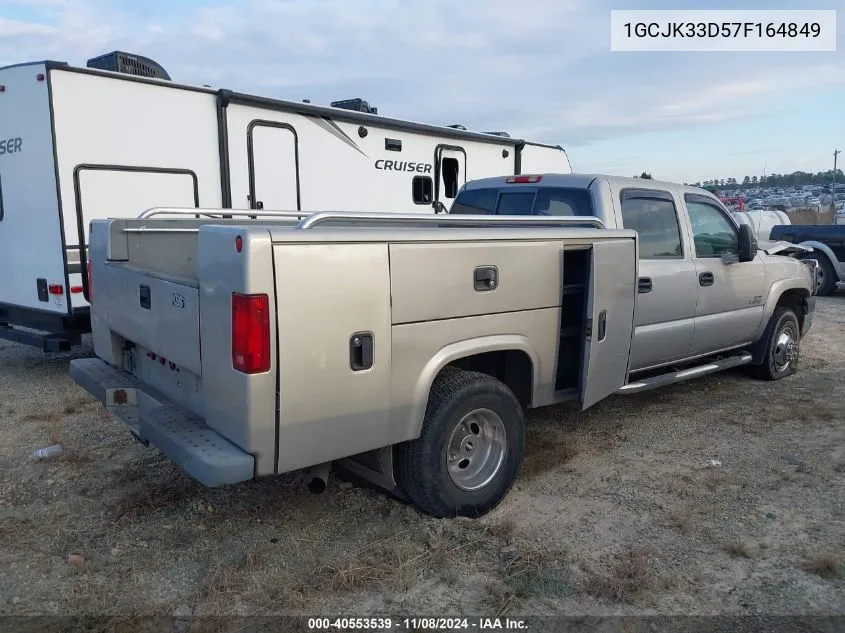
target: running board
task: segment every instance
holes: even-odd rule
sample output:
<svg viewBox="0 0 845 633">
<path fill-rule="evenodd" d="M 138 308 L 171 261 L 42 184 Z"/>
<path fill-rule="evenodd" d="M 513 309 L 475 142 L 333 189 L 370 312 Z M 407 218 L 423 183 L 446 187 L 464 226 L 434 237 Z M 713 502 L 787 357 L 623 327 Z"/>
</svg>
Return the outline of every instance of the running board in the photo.
<svg viewBox="0 0 845 633">
<path fill-rule="evenodd" d="M 702 365 L 679 371 L 660 375 L 626 384 L 617 391 L 622 394 L 633 394 L 685 381 L 694 378 L 748 364 L 752 361 L 752 355 L 748 353 L 734 356 Z"/>
</svg>

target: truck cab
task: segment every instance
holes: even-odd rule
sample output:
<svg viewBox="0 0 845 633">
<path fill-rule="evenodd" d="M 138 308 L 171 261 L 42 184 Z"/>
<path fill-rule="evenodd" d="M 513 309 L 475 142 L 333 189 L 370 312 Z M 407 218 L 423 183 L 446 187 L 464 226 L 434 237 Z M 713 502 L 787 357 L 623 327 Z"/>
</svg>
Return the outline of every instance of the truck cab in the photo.
<svg viewBox="0 0 845 633">
<path fill-rule="evenodd" d="M 638 292 L 630 364 L 632 373 L 645 372 L 753 346 L 761 340 L 777 307 L 787 305 L 795 315 L 797 326 L 786 330 L 781 347 L 784 355 L 798 346 L 798 339 L 810 326 L 814 302 L 811 275 L 815 275 L 812 261 L 804 263 L 788 256 L 770 254 L 759 248 L 752 228 L 737 221 L 716 196 L 700 188 L 655 180 L 584 174 L 525 174 L 521 175 L 480 179 L 467 183 L 458 193 L 450 213 L 599 217 L 607 228 L 633 229 L 638 235 Z M 783 359 L 774 373 L 791 372 L 790 364 Z M 754 363 L 763 363 L 762 350 L 755 348 Z"/>
</svg>

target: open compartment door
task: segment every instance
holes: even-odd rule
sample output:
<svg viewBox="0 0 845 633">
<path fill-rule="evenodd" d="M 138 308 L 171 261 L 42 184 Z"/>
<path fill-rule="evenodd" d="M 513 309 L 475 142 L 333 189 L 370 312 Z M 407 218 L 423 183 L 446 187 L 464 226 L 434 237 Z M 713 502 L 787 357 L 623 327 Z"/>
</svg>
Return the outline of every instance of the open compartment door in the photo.
<svg viewBox="0 0 845 633">
<path fill-rule="evenodd" d="M 580 390 L 581 405 L 584 410 L 620 389 L 627 381 L 637 288 L 638 265 L 635 239 L 630 239 L 595 242 L 591 251 L 587 303 L 586 327 Z"/>
</svg>

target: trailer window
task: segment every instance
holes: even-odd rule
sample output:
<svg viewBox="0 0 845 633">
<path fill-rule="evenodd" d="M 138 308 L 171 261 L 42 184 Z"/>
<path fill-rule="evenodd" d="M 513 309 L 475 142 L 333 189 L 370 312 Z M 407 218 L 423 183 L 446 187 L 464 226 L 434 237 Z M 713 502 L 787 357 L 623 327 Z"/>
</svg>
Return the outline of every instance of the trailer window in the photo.
<svg viewBox="0 0 845 633">
<path fill-rule="evenodd" d="M 414 203 L 419 205 L 430 204 L 433 199 L 433 181 L 431 177 L 425 176 L 414 176 L 412 183 L 412 194 Z"/>
<path fill-rule="evenodd" d="M 458 190 L 459 174 L 459 162 L 457 158 L 444 158 L 442 161 L 442 170 L 444 189 L 445 198 L 455 198 Z"/>
</svg>

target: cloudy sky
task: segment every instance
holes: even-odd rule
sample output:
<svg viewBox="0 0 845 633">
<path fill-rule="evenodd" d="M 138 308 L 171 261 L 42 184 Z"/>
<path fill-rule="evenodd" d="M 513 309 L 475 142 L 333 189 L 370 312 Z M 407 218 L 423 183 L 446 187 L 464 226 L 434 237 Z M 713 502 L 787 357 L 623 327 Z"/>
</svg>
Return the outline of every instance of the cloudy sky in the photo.
<svg viewBox="0 0 845 633">
<path fill-rule="evenodd" d="M 564 145 L 576 170 L 632 175 L 646 169 L 658 178 L 688 181 L 732 177 L 798 170 L 816 171 L 831 168 L 833 149 L 845 149 L 845 13 L 840 11 L 836 53 L 630 53 L 610 51 L 610 9 L 673 9 L 686 3 L 641 0 L 327 0 L 0 0 L 0 65 L 50 58 L 82 66 L 92 56 L 118 49 L 149 56 L 161 63 L 175 80 L 316 103 L 361 96 L 388 116 L 439 124 L 459 123 L 481 131 L 506 130 L 515 136 Z M 699 0 L 698 8 L 790 9 L 808 7 L 806 2 L 774 0 Z M 845 9 L 844 0 L 815 0 L 812 9 Z"/>
</svg>

